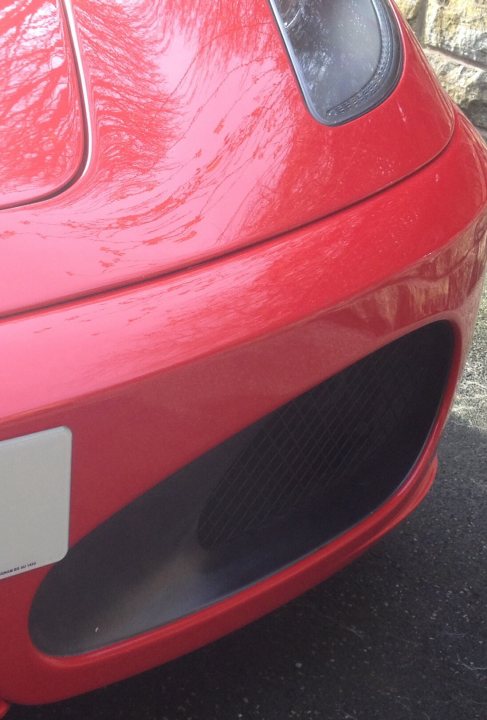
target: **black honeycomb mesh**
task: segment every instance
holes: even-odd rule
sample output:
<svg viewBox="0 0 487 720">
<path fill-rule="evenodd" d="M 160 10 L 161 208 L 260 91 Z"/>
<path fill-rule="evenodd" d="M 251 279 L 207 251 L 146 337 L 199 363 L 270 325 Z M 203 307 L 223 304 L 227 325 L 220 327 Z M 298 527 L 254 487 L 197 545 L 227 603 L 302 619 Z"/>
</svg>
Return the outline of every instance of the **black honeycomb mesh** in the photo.
<svg viewBox="0 0 487 720">
<path fill-rule="evenodd" d="M 324 496 L 342 483 L 358 482 L 364 468 L 373 458 L 387 455 L 394 445 L 401 453 L 401 435 L 406 446 L 420 429 L 420 446 L 429 427 L 421 428 L 421 409 L 425 396 L 438 398 L 443 382 L 443 374 L 439 373 L 435 358 L 438 340 L 435 333 L 425 329 L 396 341 L 362 360 L 280 408 L 268 417 L 248 445 L 234 460 L 229 469 L 213 490 L 199 519 L 198 540 L 204 548 L 209 549 L 266 527 L 313 502 L 323 503 Z"/>
</svg>

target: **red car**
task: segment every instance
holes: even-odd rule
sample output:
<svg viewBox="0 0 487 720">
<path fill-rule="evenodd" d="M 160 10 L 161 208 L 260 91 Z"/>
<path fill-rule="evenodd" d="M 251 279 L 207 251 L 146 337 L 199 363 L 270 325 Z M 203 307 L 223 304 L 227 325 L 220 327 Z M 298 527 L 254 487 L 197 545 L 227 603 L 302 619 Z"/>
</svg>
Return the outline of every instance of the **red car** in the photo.
<svg viewBox="0 0 487 720">
<path fill-rule="evenodd" d="M 477 134 L 440 88 L 413 36 L 389 0 L 129 0 L 10 0 L 0 11 L 1 110 L 0 237 L 0 697 L 7 703 L 44 703 L 74 695 L 144 670 L 201 646 L 290 600 L 350 562 L 412 511 L 428 491 L 436 471 L 436 449 L 469 345 L 485 270 L 487 233 L 487 150 Z"/>
</svg>

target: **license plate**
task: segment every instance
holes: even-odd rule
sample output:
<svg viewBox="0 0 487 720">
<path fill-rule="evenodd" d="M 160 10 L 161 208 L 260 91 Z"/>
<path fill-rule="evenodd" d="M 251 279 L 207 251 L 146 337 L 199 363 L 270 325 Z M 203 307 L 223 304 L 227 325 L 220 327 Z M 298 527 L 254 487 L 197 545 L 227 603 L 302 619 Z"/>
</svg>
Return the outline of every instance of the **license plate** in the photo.
<svg viewBox="0 0 487 720">
<path fill-rule="evenodd" d="M 64 557 L 68 549 L 72 433 L 67 427 L 58 427 L 0 442 L 0 580 L 58 561 Z"/>
</svg>

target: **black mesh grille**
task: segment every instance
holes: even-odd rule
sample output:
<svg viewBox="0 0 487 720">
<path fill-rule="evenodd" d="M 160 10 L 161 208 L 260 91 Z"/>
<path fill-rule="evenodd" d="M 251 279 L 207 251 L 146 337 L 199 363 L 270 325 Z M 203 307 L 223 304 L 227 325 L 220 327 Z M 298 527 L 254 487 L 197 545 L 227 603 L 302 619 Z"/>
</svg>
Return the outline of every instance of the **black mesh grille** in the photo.
<svg viewBox="0 0 487 720">
<path fill-rule="evenodd" d="M 395 436 L 417 431 L 419 405 L 425 394 L 437 396 L 443 380 L 434 362 L 437 340 L 434 333 L 408 336 L 380 350 L 287 404 L 269 416 L 252 440 L 235 459 L 227 472 L 214 489 L 200 518 L 197 537 L 203 547 L 210 548 L 265 527 L 331 492 L 337 484 L 360 475 L 364 466 L 375 456 L 381 454 Z"/>
</svg>

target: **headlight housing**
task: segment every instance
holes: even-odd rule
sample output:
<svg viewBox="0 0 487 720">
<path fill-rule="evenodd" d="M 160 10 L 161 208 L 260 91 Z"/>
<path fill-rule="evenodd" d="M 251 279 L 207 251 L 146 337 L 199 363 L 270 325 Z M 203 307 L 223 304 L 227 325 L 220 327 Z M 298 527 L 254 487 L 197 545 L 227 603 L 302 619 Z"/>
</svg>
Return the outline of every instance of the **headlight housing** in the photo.
<svg viewBox="0 0 487 720">
<path fill-rule="evenodd" d="M 317 120 L 328 125 L 338 125 L 356 118 L 380 104 L 394 89 L 400 74 L 402 57 L 399 33 L 392 11 L 387 0 L 270 0 L 275 15 L 304 96 L 310 111 Z"/>
</svg>

